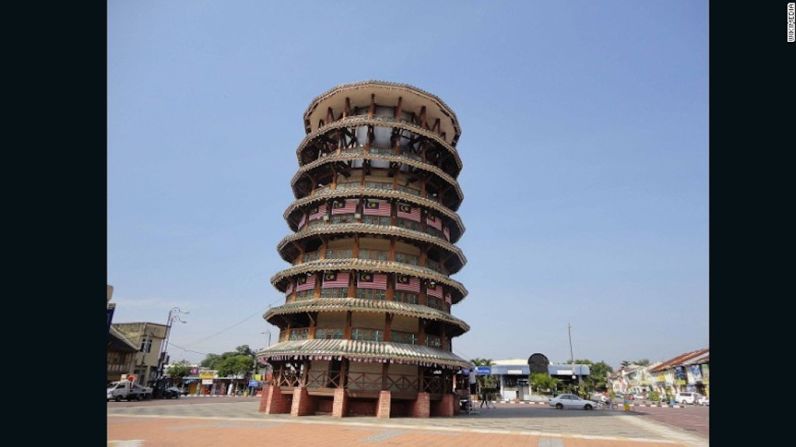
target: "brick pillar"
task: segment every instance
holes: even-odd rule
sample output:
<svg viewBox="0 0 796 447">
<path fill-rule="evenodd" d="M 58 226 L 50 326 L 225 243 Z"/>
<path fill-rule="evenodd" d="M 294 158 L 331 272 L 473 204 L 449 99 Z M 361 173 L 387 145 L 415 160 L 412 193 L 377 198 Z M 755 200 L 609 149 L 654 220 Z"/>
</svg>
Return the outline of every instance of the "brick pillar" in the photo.
<svg viewBox="0 0 796 447">
<path fill-rule="evenodd" d="M 426 392 L 419 392 L 415 400 L 412 407 L 412 417 L 423 418 L 428 418 L 430 415 L 430 394 Z"/>
<path fill-rule="evenodd" d="M 348 398 L 345 388 L 340 387 L 335 389 L 334 394 L 332 417 L 343 417 L 347 415 L 348 409 Z"/>
<path fill-rule="evenodd" d="M 379 395 L 376 418 L 390 418 L 391 396 L 391 392 L 388 390 L 382 390 Z"/>
<path fill-rule="evenodd" d="M 447 393 L 443 395 L 441 400 L 436 402 L 432 405 L 431 414 L 436 417 L 450 417 L 454 416 L 455 412 L 455 395 L 451 393 Z"/>
<path fill-rule="evenodd" d="M 314 399 L 308 393 L 306 387 L 295 387 L 293 391 L 292 405 L 289 413 L 293 416 L 301 416 L 314 414 L 315 410 Z"/>
<path fill-rule="evenodd" d="M 260 402 L 259 405 L 258 412 L 262 412 L 261 413 L 265 412 L 267 406 L 268 400 L 269 390 L 273 387 L 269 384 L 264 384 L 262 389 Z"/>
<path fill-rule="evenodd" d="M 270 385 L 266 391 L 265 389 L 263 394 L 266 399 L 265 414 L 281 414 L 290 413 L 292 399 L 288 396 L 285 396 L 281 391 L 279 386 Z"/>
</svg>

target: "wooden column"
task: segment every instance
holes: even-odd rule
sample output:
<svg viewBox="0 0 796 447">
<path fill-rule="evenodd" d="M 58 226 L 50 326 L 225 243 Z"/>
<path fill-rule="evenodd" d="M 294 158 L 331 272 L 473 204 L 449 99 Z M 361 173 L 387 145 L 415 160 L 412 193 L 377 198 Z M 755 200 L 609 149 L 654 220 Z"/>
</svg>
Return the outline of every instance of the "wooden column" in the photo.
<svg viewBox="0 0 796 447">
<path fill-rule="evenodd" d="M 339 387 L 345 388 L 347 384 L 347 378 L 349 367 L 349 361 L 346 357 L 341 360 Z"/>
<path fill-rule="evenodd" d="M 371 101 L 369 106 L 368 117 L 369 118 L 373 118 L 375 111 L 375 94 L 371 94 Z"/>
<path fill-rule="evenodd" d="M 317 319 L 317 312 L 315 313 L 308 313 L 310 320 L 310 326 L 308 332 L 308 339 L 315 339 L 316 337 Z"/>
<path fill-rule="evenodd" d="M 352 326 L 352 312 L 347 310 L 346 315 L 346 321 L 344 331 L 344 339 L 349 340 L 351 339 L 352 331 L 351 324 Z"/>
<path fill-rule="evenodd" d="M 423 318 L 419 318 L 418 321 L 418 345 L 425 345 L 426 341 L 425 326 L 425 321 Z"/>
<path fill-rule="evenodd" d="M 385 301 L 394 301 L 395 283 L 395 274 L 387 274 L 387 289 L 385 293 Z"/>
<path fill-rule="evenodd" d="M 395 238 L 391 238 L 390 243 L 390 247 L 388 256 L 388 260 L 391 261 L 395 261 L 395 255 L 396 251 L 395 249 L 396 243 Z"/>
<path fill-rule="evenodd" d="M 382 366 L 382 383 L 381 390 L 388 390 L 388 381 L 387 377 L 388 375 L 389 363 L 383 363 Z"/>
<path fill-rule="evenodd" d="M 394 316 L 390 313 L 386 313 L 385 316 L 384 337 L 384 341 L 392 341 L 391 338 L 391 325 L 393 317 Z"/>
<path fill-rule="evenodd" d="M 314 277 L 315 275 L 315 283 L 314 287 L 313 296 L 315 299 L 320 298 L 321 294 L 322 272 L 318 272 L 313 275 Z"/>
<path fill-rule="evenodd" d="M 310 367 L 310 361 L 306 360 L 305 360 L 303 361 L 302 362 L 303 368 L 302 375 L 300 379 L 300 386 L 302 387 L 306 387 L 307 383 L 308 375 Z"/>
<path fill-rule="evenodd" d="M 348 289 L 347 293 L 348 297 L 355 298 L 356 298 L 356 293 L 355 276 L 359 273 L 355 271 L 350 272 Z"/>
</svg>

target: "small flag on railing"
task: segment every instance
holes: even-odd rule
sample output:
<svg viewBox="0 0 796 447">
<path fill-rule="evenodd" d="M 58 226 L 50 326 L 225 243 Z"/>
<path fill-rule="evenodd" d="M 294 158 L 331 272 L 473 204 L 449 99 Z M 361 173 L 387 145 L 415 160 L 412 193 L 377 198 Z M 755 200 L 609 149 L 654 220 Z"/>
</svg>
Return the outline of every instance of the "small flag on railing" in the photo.
<svg viewBox="0 0 796 447">
<path fill-rule="evenodd" d="M 326 213 L 326 207 L 327 206 L 323 205 L 311 209 L 309 217 L 309 221 L 317 220 L 322 218 Z"/>
<path fill-rule="evenodd" d="M 411 277 L 408 275 L 396 274 L 396 280 L 395 289 L 397 290 L 408 291 L 416 293 L 420 293 L 420 288 L 419 279 L 415 277 Z"/>
<path fill-rule="evenodd" d="M 306 221 L 306 214 L 302 212 L 301 218 L 298 224 L 298 228 L 300 229 L 303 228 L 304 225 Z"/>
<path fill-rule="evenodd" d="M 379 273 L 375 274 L 368 272 L 360 272 L 357 285 L 358 288 L 368 289 L 387 290 L 387 275 Z"/>
<path fill-rule="evenodd" d="M 426 221 L 427 225 L 441 231 L 442 229 L 442 224 L 441 219 L 434 216 L 433 214 L 429 213 L 426 217 Z"/>
<path fill-rule="evenodd" d="M 445 237 L 449 242 L 450 240 L 450 231 L 448 227 L 446 226 L 447 227 L 443 227 L 442 231 Z"/>
<path fill-rule="evenodd" d="M 404 218 L 418 222 L 421 220 L 420 213 L 420 208 L 411 206 L 411 205 L 399 203 L 397 213 L 397 217 Z"/>
<path fill-rule="evenodd" d="M 335 288 L 348 287 L 349 279 L 349 273 L 345 272 L 327 272 L 324 274 L 322 288 Z"/>
<path fill-rule="evenodd" d="M 346 200 L 341 200 L 333 202 L 331 214 L 333 215 L 342 214 L 351 214 L 356 212 L 356 208 L 358 204 L 358 199 L 348 199 Z"/>
<path fill-rule="evenodd" d="M 293 292 L 294 286 L 292 279 L 288 279 L 288 284 L 286 290 L 286 294 L 289 295 Z"/>
<path fill-rule="evenodd" d="M 370 199 L 365 202 L 363 209 L 363 213 L 366 215 L 378 216 L 382 216 L 389 217 L 391 214 L 391 206 L 389 202 L 378 200 L 374 200 Z"/>
<path fill-rule="evenodd" d="M 443 294 L 442 287 L 441 285 L 433 284 L 429 283 L 426 288 L 427 294 L 427 295 L 436 297 L 437 298 L 442 298 Z"/>
<path fill-rule="evenodd" d="M 295 289 L 297 292 L 300 291 L 310 290 L 314 289 L 316 280 L 316 275 L 314 274 L 310 276 L 301 275 L 297 277 L 297 284 Z"/>
</svg>

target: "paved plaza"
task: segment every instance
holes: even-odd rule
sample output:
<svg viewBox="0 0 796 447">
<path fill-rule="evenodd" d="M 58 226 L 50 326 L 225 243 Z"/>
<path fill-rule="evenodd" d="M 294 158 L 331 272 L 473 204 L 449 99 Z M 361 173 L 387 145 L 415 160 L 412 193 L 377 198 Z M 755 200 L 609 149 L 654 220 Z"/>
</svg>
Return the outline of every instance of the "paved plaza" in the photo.
<svg viewBox="0 0 796 447">
<path fill-rule="evenodd" d="M 217 399 L 184 399 L 169 401 L 108 403 L 108 445 L 170 446 L 175 445 L 261 445 L 276 442 L 282 445 L 342 445 L 350 446 L 367 445 L 413 446 L 422 444 L 435 446 L 460 445 L 477 442 L 482 445 L 565 446 L 708 446 L 707 434 L 656 421 L 654 417 L 639 412 L 558 410 L 543 406 L 499 404 L 493 409 L 480 409 L 479 414 L 462 415 L 451 418 L 394 418 L 387 420 L 368 417 L 333 418 L 329 416 L 306 416 L 297 418 L 286 415 L 265 415 L 258 412 L 257 398 L 221 398 Z M 669 414 L 669 418 L 682 409 L 655 409 Z M 686 419 L 695 418 L 683 414 Z"/>
</svg>

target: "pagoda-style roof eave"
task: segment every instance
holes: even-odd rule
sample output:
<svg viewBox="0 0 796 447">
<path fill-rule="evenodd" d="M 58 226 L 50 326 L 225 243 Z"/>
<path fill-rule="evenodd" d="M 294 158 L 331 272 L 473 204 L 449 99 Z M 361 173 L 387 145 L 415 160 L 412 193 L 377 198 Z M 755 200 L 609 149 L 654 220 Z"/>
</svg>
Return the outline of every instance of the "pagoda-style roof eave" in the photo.
<svg viewBox="0 0 796 447">
<path fill-rule="evenodd" d="M 313 312 L 345 312 L 349 311 L 383 313 L 392 313 L 404 316 L 444 322 L 459 329 L 454 336 L 461 335 L 471 329 L 467 323 L 443 311 L 425 306 L 394 301 L 354 298 L 319 298 L 288 303 L 281 306 L 270 308 L 262 317 L 269 322 L 274 316 Z"/>
<path fill-rule="evenodd" d="M 441 367 L 453 369 L 473 367 L 471 363 L 450 352 L 426 346 L 389 342 L 382 342 L 359 340 L 321 339 L 284 341 L 256 353 L 259 362 L 290 360 L 326 360 L 346 358 L 355 361 L 412 364 L 422 366 Z"/>
<path fill-rule="evenodd" d="M 361 223 L 341 223 L 316 226 L 311 228 L 305 227 L 298 232 L 287 236 L 280 241 L 277 247 L 281 257 L 288 262 L 293 262 L 285 254 L 286 248 L 292 243 L 308 237 L 341 234 L 368 234 L 401 237 L 432 244 L 455 255 L 460 263 L 459 270 L 465 265 L 467 260 L 460 248 L 446 240 L 426 233 L 401 227 Z M 458 270 L 450 273 L 455 274 Z"/>
</svg>

